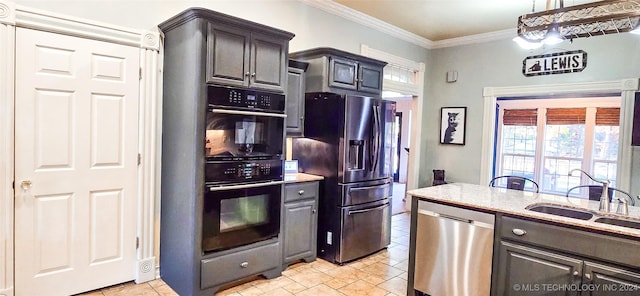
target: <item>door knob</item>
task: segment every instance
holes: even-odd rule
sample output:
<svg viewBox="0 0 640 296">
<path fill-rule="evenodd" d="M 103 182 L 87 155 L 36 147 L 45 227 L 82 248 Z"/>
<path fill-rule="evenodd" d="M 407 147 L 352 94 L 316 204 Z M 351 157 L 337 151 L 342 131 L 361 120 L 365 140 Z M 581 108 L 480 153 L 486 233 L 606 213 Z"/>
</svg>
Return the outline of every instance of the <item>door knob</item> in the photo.
<svg viewBox="0 0 640 296">
<path fill-rule="evenodd" d="M 23 191 L 27 191 L 31 189 L 32 185 L 32 182 L 28 180 L 26 180 L 21 182 L 21 189 L 22 187 Z"/>
</svg>

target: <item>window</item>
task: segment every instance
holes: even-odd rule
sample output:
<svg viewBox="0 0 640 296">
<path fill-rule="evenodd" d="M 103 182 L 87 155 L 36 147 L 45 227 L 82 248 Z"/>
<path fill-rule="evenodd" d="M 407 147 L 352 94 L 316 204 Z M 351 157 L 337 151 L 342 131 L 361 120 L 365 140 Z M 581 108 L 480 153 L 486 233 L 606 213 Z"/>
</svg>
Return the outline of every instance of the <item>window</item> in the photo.
<svg viewBox="0 0 640 296">
<path fill-rule="evenodd" d="M 496 149 L 495 175 L 515 175 L 530 178 L 539 184 L 540 192 L 563 195 L 572 187 L 582 184 L 593 184 L 587 177 L 576 174 L 570 177 L 568 172 L 576 168 L 582 169 L 598 179 L 608 179 L 615 188 L 618 151 L 619 133 L 620 99 L 613 97 L 601 98 L 569 99 L 540 99 L 498 100 L 499 116 Z"/>
</svg>

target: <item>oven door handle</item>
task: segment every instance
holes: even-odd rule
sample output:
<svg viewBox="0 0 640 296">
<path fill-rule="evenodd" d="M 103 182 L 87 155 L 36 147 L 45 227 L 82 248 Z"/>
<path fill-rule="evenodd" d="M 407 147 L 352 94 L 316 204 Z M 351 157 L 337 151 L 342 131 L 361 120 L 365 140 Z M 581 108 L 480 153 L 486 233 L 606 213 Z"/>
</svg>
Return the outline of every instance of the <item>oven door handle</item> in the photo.
<svg viewBox="0 0 640 296">
<path fill-rule="evenodd" d="M 231 110 L 223 109 L 212 109 L 209 111 L 213 113 L 228 114 L 240 115 L 255 116 L 275 117 L 282 118 L 286 118 L 287 116 L 286 114 L 272 113 L 259 112 L 249 111 Z"/>
<path fill-rule="evenodd" d="M 231 190 L 242 189 L 253 188 L 284 184 L 284 181 L 273 181 L 271 182 L 258 183 L 246 184 L 239 185 L 219 186 L 207 186 L 209 191 L 220 191 Z"/>
</svg>

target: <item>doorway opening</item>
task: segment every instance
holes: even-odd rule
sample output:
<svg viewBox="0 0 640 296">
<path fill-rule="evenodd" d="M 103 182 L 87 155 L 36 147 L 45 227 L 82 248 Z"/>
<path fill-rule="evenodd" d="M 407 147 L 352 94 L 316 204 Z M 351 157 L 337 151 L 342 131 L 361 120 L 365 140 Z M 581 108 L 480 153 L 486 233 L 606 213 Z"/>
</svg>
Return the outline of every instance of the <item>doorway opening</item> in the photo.
<svg viewBox="0 0 640 296">
<path fill-rule="evenodd" d="M 394 124 L 394 137 L 396 141 L 395 151 L 394 155 L 393 166 L 394 170 L 393 177 L 394 182 L 399 182 L 400 168 L 401 144 L 402 144 L 401 140 L 402 138 L 401 134 L 402 132 L 402 112 L 397 112 L 395 117 Z"/>
</svg>

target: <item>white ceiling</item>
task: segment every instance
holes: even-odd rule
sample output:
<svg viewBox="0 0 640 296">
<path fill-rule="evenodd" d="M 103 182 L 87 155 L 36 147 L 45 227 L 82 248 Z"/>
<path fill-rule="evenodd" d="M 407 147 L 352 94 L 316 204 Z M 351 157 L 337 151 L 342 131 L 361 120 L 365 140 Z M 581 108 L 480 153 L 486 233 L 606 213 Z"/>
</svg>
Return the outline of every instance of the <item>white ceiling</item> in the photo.
<svg viewBox="0 0 640 296">
<path fill-rule="evenodd" d="M 384 22 L 427 39 L 435 42 L 449 39 L 513 29 L 513 36 L 516 36 L 516 27 L 518 16 L 532 12 L 532 8 L 535 1 L 535 12 L 546 10 L 547 0 L 333 0 L 334 2 L 365 14 Z M 564 0 L 565 7 L 597 1 L 589 0 Z M 549 0 L 551 10 L 560 6 L 560 0 Z"/>
</svg>

